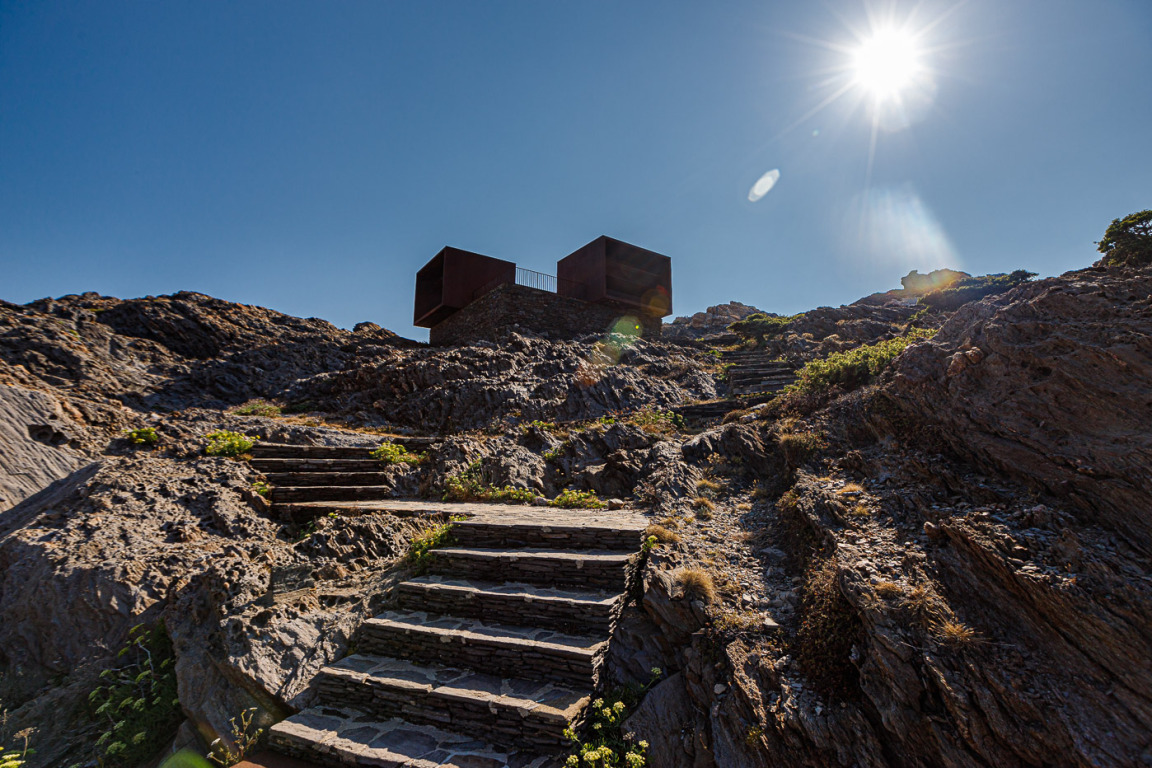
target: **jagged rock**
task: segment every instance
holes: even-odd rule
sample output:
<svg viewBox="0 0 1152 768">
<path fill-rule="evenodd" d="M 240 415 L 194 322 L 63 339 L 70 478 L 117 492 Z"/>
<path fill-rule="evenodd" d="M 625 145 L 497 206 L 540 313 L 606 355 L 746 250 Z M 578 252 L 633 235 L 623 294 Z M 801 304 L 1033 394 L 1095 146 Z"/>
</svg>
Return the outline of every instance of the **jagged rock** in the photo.
<svg viewBox="0 0 1152 768">
<path fill-rule="evenodd" d="M 76 423 L 73 414 L 65 410 L 63 402 L 50 394 L 18 387 L 0 385 L 0 443 L 5 447 L 0 454 L 0 513 L 59 479 L 64 477 L 86 462 L 83 454 L 76 449 L 85 441 L 84 427 Z"/>
</svg>

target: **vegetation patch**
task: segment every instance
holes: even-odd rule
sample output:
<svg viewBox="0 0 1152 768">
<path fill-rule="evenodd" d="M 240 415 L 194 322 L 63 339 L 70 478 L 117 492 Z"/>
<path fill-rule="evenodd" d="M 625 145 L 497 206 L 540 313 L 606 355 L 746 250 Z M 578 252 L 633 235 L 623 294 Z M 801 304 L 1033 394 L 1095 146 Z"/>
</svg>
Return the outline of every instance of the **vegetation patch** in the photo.
<svg viewBox="0 0 1152 768">
<path fill-rule="evenodd" d="M 247 453 L 254 445 L 258 438 L 248 436 L 238 432 L 223 430 L 218 430 L 207 435 L 209 442 L 205 449 L 205 453 L 210 456 L 237 457 Z"/>
<path fill-rule="evenodd" d="M 452 542 L 451 531 L 456 518 L 453 521 L 432 526 L 418 534 L 410 543 L 406 558 L 406 562 L 413 567 L 416 573 L 420 574 L 426 571 L 434 557 L 431 550 Z"/>
<path fill-rule="evenodd" d="M 1097 264 L 1104 266 L 1117 265 L 1121 266 L 1138 267 L 1152 264 L 1152 209 L 1132 213 L 1122 219 L 1114 219 L 1106 231 L 1103 239 L 1098 244 L 1098 251 L 1104 255 Z"/>
<path fill-rule="evenodd" d="M 838 564 L 834 556 L 812 563 L 803 587 L 799 614 L 801 622 L 796 636 L 795 649 L 797 659 L 803 670 L 822 691 L 841 698 L 853 698 L 858 692 L 858 673 L 850 658 L 852 647 L 862 638 L 862 623 L 840 590 L 837 577 Z"/>
<path fill-rule="evenodd" d="M 912 342 L 934 336 L 935 330 L 913 328 L 903 336 L 834 353 L 825 358 L 810 361 L 798 371 L 796 382 L 785 388 L 785 394 L 809 395 L 825 392 L 836 386 L 846 391 L 866 385 L 877 376 Z"/>
<path fill-rule="evenodd" d="M 767 340 L 777 338 L 783 335 L 792 321 L 803 316 L 772 316 L 762 313 L 754 313 L 746 318 L 728 325 L 728 330 L 740 337 L 743 341 L 761 345 Z"/>
<path fill-rule="evenodd" d="M 566 768 L 575 768 L 586 765 L 590 768 L 639 768 L 646 765 L 646 754 L 649 744 L 645 741 L 635 741 L 632 733 L 624 733 L 622 726 L 629 713 L 633 711 L 645 692 L 660 679 L 663 673 L 660 668 L 652 668 L 652 678 L 644 685 L 627 684 L 610 692 L 604 697 L 593 700 L 588 711 L 587 740 L 580 740 L 572 724 L 563 732 L 572 744 L 572 751 L 565 761 Z"/>
<path fill-rule="evenodd" d="M 813 432 L 803 431 L 801 432 L 789 432 L 779 435 L 777 439 L 779 447 L 788 468 L 793 470 L 803 465 L 816 455 L 823 446 L 823 442 L 820 436 Z"/>
<path fill-rule="evenodd" d="M 607 508 L 607 504 L 599 499 L 594 491 L 581 491 L 570 489 L 564 489 L 556 498 L 549 502 L 549 506 L 563 508 L 581 508 L 600 509 Z"/>
<path fill-rule="evenodd" d="M 995 274 L 962 278 L 946 287 L 929 293 L 920 298 L 918 303 L 933 311 L 954 311 L 964 304 L 990 296 L 1004 293 L 1019 285 L 1032 279 L 1037 274 L 1023 270 L 1017 270 L 1007 274 Z"/>
<path fill-rule="evenodd" d="M 275 404 L 262 399 L 255 399 L 247 402 L 231 411 L 232 415 L 245 416 L 256 416 L 272 418 L 280 416 L 282 411 L 281 407 Z"/>
<path fill-rule="evenodd" d="M 424 461 L 427 457 L 426 453 L 417 454 L 410 452 L 404 447 L 395 443 L 386 441 L 370 452 L 369 456 L 386 464 L 418 464 Z"/>
<path fill-rule="evenodd" d="M 135 445 L 155 445 L 159 440 L 159 435 L 154 427 L 146 427 L 123 431 L 124 437 L 130 442 Z"/>
<path fill-rule="evenodd" d="M 230 718 L 231 734 L 231 744 L 226 743 L 223 738 L 219 738 L 211 743 L 209 758 L 224 768 L 229 768 L 235 765 L 245 758 L 256 746 L 263 732 L 262 728 L 252 729 L 256 708 L 251 708 L 241 712 L 238 723 L 236 718 Z"/>
<path fill-rule="evenodd" d="M 92 717 L 106 726 L 96 743 L 97 761 L 102 768 L 135 768 L 154 756 L 172 737 L 184 717 L 179 705 L 172 647 L 162 624 L 151 628 L 139 625 L 130 630 L 128 643 L 117 655 L 117 666 L 104 670 L 100 676 L 101 684 L 88 695 Z"/>
<path fill-rule="evenodd" d="M 626 422 L 638 427 L 647 434 L 668 436 L 676 434 L 683 430 L 685 426 L 683 417 L 672 411 L 645 408 L 633 413 L 627 417 Z"/>
<path fill-rule="evenodd" d="M 659 524 L 651 524 L 646 528 L 645 533 L 646 539 L 655 539 L 657 543 L 666 544 L 677 543 L 682 539 L 677 532 Z"/>
<path fill-rule="evenodd" d="M 690 600 L 699 600 L 707 605 L 715 602 L 717 595 L 715 584 L 711 574 L 701 568 L 680 568 L 674 574 L 676 582 L 681 588 L 685 597 Z"/>
<path fill-rule="evenodd" d="M 499 487 L 483 483 L 479 476 L 480 471 L 478 462 L 470 466 L 465 472 L 448 478 L 443 496 L 443 501 L 468 502 L 482 501 L 487 502 L 525 504 L 531 503 L 538 495 L 535 491 L 507 486 Z"/>
</svg>

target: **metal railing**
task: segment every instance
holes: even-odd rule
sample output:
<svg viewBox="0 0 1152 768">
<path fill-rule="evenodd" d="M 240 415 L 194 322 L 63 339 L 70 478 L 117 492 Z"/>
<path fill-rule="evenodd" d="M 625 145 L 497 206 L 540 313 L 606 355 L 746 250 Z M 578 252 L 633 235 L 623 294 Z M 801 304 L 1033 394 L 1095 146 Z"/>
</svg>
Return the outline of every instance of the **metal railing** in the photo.
<svg viewBox="0 0 1152 768">
<path fill-rule="evenodd" d="M 565 295 L 578 298 L 584 298 L 584 285 L 578 282 L 566 280 L 550 275 L 523 268 L 517 267 L 513 284 L 553 293 L 558 293 L 560 286 L 564 288 Z M 482 296 L 509 282 L 506 278 L 500 277 L 488 282 L 475 290 L 472 295 L 473 300 Z"/>
</svg>

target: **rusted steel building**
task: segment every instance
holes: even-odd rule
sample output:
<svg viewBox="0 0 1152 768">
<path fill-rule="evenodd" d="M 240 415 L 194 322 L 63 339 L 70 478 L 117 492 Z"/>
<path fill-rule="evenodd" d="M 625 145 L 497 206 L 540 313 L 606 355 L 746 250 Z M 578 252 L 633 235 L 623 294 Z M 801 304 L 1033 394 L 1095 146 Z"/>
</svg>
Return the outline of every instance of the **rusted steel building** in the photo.
<svg viewBox="0 0 1152 768">
<path fill-rule="evenodd" d="M 413 324 L 430 329 L 430 343 L 442 345 L 496 338 L 511 328 L 523 328 L 558 339 L 614 330 L 658 339 L 662 318 L 672 313 L 671 264 L 669 257 L 603 235 L 559 261 L 555 276 L 516 267 L 512 262 L 450 247 L 444 248 L 417 273 Z"/>
</svg>

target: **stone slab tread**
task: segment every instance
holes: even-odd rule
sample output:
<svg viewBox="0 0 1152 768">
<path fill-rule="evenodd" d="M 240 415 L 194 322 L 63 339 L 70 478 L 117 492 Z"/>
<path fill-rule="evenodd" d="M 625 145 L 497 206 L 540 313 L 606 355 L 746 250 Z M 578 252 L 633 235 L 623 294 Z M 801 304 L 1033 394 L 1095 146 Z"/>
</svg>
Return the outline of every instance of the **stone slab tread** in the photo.
<svg viewBox="0 0 1152 768">
<path fill-rule="evenodd" d="M 334 768 L 353 766 L 370 766 L 377 768 L 548 768 L 559 764 L 554 756 L 541 756 L 494 747 L 481 740 L 432 726 L 414 724 L 398 718 L 378 719 L 350 707 L 320 707 L 308 708 L 273 726 L 269 733 L 269 744 L 279 752 Z"/>
<path fill-rule="evenodd" d="M 521 719 L 532 718 L 556 725 L 561 731 L 591 699 L 592 690 L 580 690 L 546 681 L 517 678 L 506 678 L 464 668 L 414 662 L 409 660 L 355 653 L 323 669 L 320 674 L 327 680 L 321 683 L 321 692 L 329 685 L 353 687 L 362 686 L 412 702 L 420 701 L 432 707 L 450 712 L 454 704 L 464 701 L 492 711 L 499 709 L 516 711 Z"/>
</svg>

